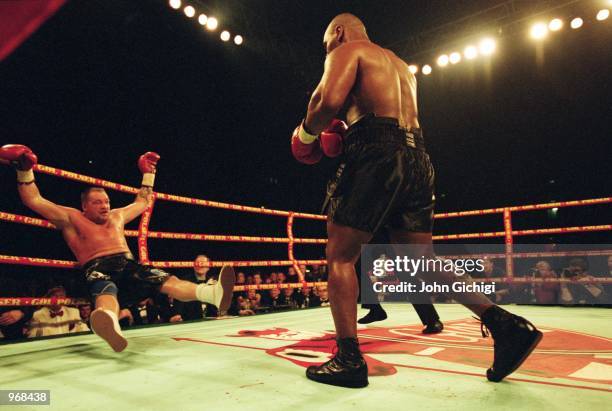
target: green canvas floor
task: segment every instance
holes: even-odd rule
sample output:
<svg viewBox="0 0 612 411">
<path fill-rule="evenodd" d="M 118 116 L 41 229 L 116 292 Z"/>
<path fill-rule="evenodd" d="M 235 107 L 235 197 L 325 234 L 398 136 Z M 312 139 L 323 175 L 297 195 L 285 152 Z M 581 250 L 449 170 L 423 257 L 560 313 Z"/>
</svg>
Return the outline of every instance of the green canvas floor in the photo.
<svg viewBox="0 0 612 411">
<path fill-rule="evenodd" d="M 612 309 L 544 307 L 510 307 L 511 311 L 527 317 L 546 333 L 535 355 L 505 382 L 496 384 L 485 381 L 484 371 L 492 359 L 491 340 L 482 338 L 478 324 L 462 306 L 437 305 L 446 331 L 432 339 L 421 336 L 417 316 L 410 305 L 387 305 L 388 320 L 360 330 L 360 340 L 371 370 L 370 385 L 364 389 L 344 389 L 311 382 L 304 377 L 305 364 L 322 361 L 331 348 L 330 336 L 324 332 L 333 328 L 329 308 L 295 311 L 250 317 L 127 330 L 129 345 L 126 351 L 117 355 L 94 335 L 73 336 L 0 346 L 0 389 L 51 389 L 51 406 L 13 406 L 16 410 L 36 409 L 104 411 L 137 410 L 331 410 L 486 410 L 605 410 L 612 405 Z M 12 408 L 0 405 L 0 411 Z"/>
</svg>

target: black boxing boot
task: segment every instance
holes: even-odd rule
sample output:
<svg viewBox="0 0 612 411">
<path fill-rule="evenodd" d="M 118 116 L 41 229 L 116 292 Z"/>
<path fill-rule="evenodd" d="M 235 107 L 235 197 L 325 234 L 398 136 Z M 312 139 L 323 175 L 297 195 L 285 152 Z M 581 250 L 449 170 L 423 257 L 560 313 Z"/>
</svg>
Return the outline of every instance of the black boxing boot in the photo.
<svg viewBox="0 0 612 411">
<path fill-rule="evenodd" d="M 432 323 L 426 324 L 422 331 L 422 334 L 436 334 L 442 332 L 444 327 L 442 322 L 438 320 L 436 320 L 436 321 Z"/>
<path fill-rule="evenodd" d="M 543 334 L 530 322 L 524 318 L 510 313 L 503 309 L 497 306 L 492 306 L 483 313 L 481 317 L 481 330 L 484 338 L 488 335 L 485 332 L 485 327 L 489 330 L 494 340 L 494 359 L 492 367 L 487 370 L 487 380 L 494 382 L 499 382 L 505 377 L 518 369 L 535 348 L 540 341 Z"/>
<path fill-rule="evenodd" d="M 378 321 L 384 321 L 387 317 L 387 312 L 378 304 L 369 306 L 371 310 L 363 317 L 356 321 L 360 324 L 367 324 Z"/>
<path fill-rule="evenodd" d="M 307 378 L 317 382 L 333 385 L 351 388 L 360 388 L 368 385 L 368 370 L 367 365 L 360 352 L 358 340 L 355 338 L 337 338 L 337 347 L 338 351 L 332 359 L 318 366 L 311 366 L 307 368 L 306 373 Z"/>
</svg>

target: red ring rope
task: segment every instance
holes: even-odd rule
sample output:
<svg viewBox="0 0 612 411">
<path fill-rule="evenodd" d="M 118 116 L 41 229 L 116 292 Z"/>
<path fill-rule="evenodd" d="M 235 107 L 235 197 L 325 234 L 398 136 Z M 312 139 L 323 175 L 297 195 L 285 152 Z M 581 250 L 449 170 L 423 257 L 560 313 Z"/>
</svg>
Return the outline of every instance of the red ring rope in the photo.
<svg viewBox="0 0 612 411">
<path fill-rule="evenodd" d="M 126 236 L 138 238 L 139 257 L 141 261 L 157 267 L 172 268 L 194 267 L 193 261 L 149 261 L 148 238 L 167 239 L 181 239 L 207 241 L 274 243 L 287 243 L 288 260 L 240 261 L 211 261 L 205 265 L 212 267 L 219 267 L 225 265 L 232 265 L 237 267 L 274 266 L 293 266 L 303 279 L 299 265 L 325 264 L 326 260 L 296 260 L 294 253 L 294 244 L 326 244 L 327 239 L 305 238 L 294 238 L 293 233 L 294 218 L 299 218 L 325 221 L 327 216 L 231 204 L 156 192 L 153 199 L 222 209 L 283 217 L 287 217 L 287 238 L 229 235 L 181 233 L 149 231 L 149 225 L 153 210 L 153 204 L 143 213 L 138 230 L 125 230 Z M 612 231 L 612 224 L 520 230 L 512 230 L 511 213 L 565 207 L 587 206 L 612 203 L 612 196 L 602 198 L 486 209 L 444 213 L 438 213 L 433 217 L 438 219 L 503 213 L 504 231 L 494 232 L 451 234 L 433 236 L 433 240 L 454 240 L 505 237 L 506 253 L 500 257 L 529 255 L 537 257 L 551 254 L 549 253 L 513 253 L 513 237 L 518 236 L 558 234 L 603 231 Z M 126 193 L 136 194 L 138 189 L 128 186 L 43 165 L 37 164 L 35 171 L 71 180 L 98 186 Z M 77 268 L 78 264 L 72 261 L 20 256 L 0 255 L 0 263 L 9 264 L 65 268 Z M 3 212 L 0 212 L 0 220 L 50 229 L 56 229 L 54 225 L 45 220 Z M 507 258 L 507 271 L 510 278 L 513 272 L 512 258 Z M 303 283 L 298 286 L 308 285 L 313 283 Z M 581 256 L 589 252 L 580 252 Z"/>
</svg>

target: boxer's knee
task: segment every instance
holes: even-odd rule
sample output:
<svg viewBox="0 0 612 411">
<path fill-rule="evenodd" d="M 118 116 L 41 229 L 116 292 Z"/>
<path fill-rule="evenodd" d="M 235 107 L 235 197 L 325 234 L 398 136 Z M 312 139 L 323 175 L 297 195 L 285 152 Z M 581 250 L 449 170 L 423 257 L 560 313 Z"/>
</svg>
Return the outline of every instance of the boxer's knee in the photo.
<svg viewBox="0 0 612 411">
<path fill-rule="evenodd" d="M 170 292 L 175 289 L 182 280 L 181 280 L 177 277 L 173 275 L 171 275 L 160 285 L 159 289 L 162 293 L 166 293 Z"/>
<path fill-rule="evenodd" d="M 340 240 L 336 240 L 332 241 L 330 240 L 326 247 L 326 257 L 329 265 L 334 264 L 355 264 L 355 263 L 359 256 L 360 251 L 360 247 L 356 247 L 346 243 Z"/>
</svg>

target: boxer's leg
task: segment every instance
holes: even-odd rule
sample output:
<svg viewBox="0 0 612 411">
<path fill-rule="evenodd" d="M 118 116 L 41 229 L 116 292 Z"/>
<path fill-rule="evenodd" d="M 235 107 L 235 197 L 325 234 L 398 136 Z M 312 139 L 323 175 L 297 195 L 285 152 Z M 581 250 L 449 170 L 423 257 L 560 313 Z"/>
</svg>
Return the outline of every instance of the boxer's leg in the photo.
<svg viewBox="0 0 612 411">
<path fill-rule="evenodd" d="M 108 343 L 115 352 L 121 352 L 127 347 L 128 343 L 122 333 L 118 322 L 119 304 L 117 297 L 118 291 L 116 285 L 111 281 L 101 280 L 93 283 L 91 287 L 90 291 L 95 300 L 96 309 L 90 314 L 90 323 L 92 331 Z"/>
<path fill-rule="evenodd" d="M 355 264 L 360 254 L 362 244 L 367 244 L 373 234 L 328 221 L 327 227 L 328 235 L 328 242 L 326 250 L 326 255 L 328 263 L 328 288 L 330 304 L 338 338 L 352 337 L 356 336 L 358 282 L 355 268 Z"/>
<path fill-rule="evenodd" d="M 116 296 L 110 295 L 98 295 L 95 300 L 95 308 L 98 309 L 98 308 L 108 310 L 118 315 L 120 310 L 118 301 Z"/>
<path fill-rule="evenodd" d="M 329 361 L 319 366 L 309 366 L 306 372 L 307 377 L 312 380 L 328 384 L 355 388 L 368 386 L 367 365 L 361 354 L 356 336 L 356 323 L 358 286 L 355 270 L 355 264 L 360 254 L 362 244 L 367 244 L 371 237 L 370 233 L 334 223 L 328 220 L 328 241 L 326 252 L 328 263 L 328 289 L 331 308 L 337 334 L 337 342 L 338 350 L 335 356 Z"/>
<path fill-rule="evenodd" d="M 390 229 L 389 232 L 392 244 L 410 245 L 411 256 L 408 258 L 421 258 L 419 257 L 431 258 L 435 257 L 432 240 L 432 234 L 429 232 L 415 232 L 399 229 Z M 450 295 L 480 317 L 482 313 L 493 305 L 489 299 L 482 293 L 454 293 Z M 428 271 L 426 281 L 433 280 L 440 283 L 451 283 L 457 281 L 461 278 L 453 273 L 444 271 Z M 397 249 L 398 254 L 406 250 Z"/>
<path fill-rule="evenodd" d="M 182 280 L 174 276 L 169 275 L 164 281 L 160 288 L 160 292 L 180 301 L 201 301 L 216 306 L 220 312 L 226 311 L 229 307 L 233 293 L 233 289 L 235 282 L 235 275 L 233 267 L 229 266 L 224 266 L 221 270 L 218 281 L 214 284 L 209 284 L 205 283 L 197 284 L 188 281 Z"/>
<path fill-rule="evenodd" d="M 506 376 L 517 370 L 535 348 L 542 338 L 542 334 L 532 323 L 521 317 L 512 314 L 493 304 L 481 293 L 450 293 L 452 297 L 474 312 L 481 320 L 483 325 L 490 331 L 494 341 L 494 357 L 493 364 L 487 371 L 487 377 L 490 381 L 499 382 Z M 399 229 L 394 229 L 390 231 L 392 243 L 399 244 L 411 244 L 412 258 L 427 257 L 434 257 L 431 234 L 430 232 L 411 232 Z M 460 281 L 454 273 L 436 272 L 428 272 L 428 277 L 442 283 L 448 283 Z M 483 328 L 483 336 L 485 336 L 484 327 Z"/>
</svg>

